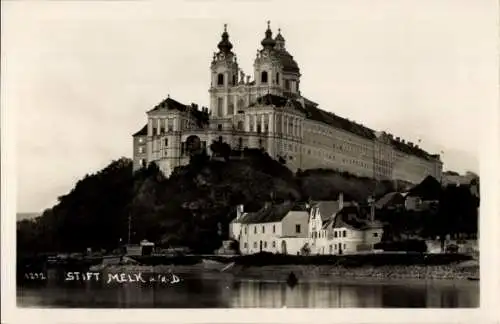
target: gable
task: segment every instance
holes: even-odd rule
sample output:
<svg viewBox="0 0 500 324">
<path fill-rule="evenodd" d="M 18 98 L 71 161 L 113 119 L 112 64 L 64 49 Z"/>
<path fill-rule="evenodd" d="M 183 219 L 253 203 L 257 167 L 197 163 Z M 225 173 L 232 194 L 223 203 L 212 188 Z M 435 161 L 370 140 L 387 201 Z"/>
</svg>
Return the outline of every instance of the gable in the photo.
<svg viewBox="0 0 500 324">
<path fill-rule="evenodd" d="M 313 208 L 315 208 L 315 210 L 319 211 L 320 216 L 322 221 L 326 221 L 330 219 L 333 215 L 339 211 L 340 207 L 340 205 L 338 201 L 321 201 L 314 204 L 313 203 Z"/>
</svg>

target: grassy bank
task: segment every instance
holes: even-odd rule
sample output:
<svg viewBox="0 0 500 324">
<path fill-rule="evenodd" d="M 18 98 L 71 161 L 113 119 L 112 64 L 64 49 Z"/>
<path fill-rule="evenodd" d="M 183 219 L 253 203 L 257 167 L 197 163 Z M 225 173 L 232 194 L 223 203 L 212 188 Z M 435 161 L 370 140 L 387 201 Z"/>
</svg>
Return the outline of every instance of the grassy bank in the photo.
<svg viewBox="0 0 500 324">
<path fill-rule="evenodd" d="M 284 280 L 289 273 L 293 271 L 299 279 L 322 279 L 343 278 L 347 279 L 352 278 L 381 279 L 427 279 L 431 280 L 446 279 L 454 279 L 461 280 L 479 276 L 479 267 L 472 267 L 462 268 L 456 265 L 436 266 L 429 266 L 416 265 L 412 266 L 382 266 L 376 267 L 370 266 L 366 266 L 355 268 L 349 268 L 341 266 L 275 266 L 253 267 L 246 267 L 240 271 L 236 270 L 235 275 L 239 277 L 261 279 L 269 279 Z"/>
<path fill-rule="evenodd" d="M 220 276 L 227 276 L 237 280 L 282 281 L 286 281 L 288 275 L 291 271 L 298 277 L 299 281 L 320 281 L 325 280 L 329 281 L 336 280 L 347 281 L 356 279 L 381 280 L 409 279 L 430 280 L 466 280 L 471 277 L 475 278 L 479 277 L 479 266 L 477 265 L 464 267 L 459 264 L 432 266 L 417 265 L 405 266 L 400 265 L 396 266 L 366 266 L 353 268 L 349 267 L 330 265 L 286 265 L 252 266 L 235 266 L 223 272 L 205 269 L 202 264 L 189 266 L 185 265 L 162 265 L 151 267 L 143 267 L 143 270 L 161 273 L 172 272 L 180 276 L 198 276 L 210 278 L 216 278 Z M 135 271 L 140 270 L 139 266 Z"/>
</svg>

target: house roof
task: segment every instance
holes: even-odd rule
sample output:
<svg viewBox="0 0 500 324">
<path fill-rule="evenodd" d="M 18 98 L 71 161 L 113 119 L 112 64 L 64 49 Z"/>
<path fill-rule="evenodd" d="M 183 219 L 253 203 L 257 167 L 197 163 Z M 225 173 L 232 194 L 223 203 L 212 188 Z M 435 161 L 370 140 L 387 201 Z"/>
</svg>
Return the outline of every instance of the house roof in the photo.
<svg viewBox="0 0 500 324">
<path fill-rule="evenodd" d="M 318 208 L 320 213 L 321 220 L 325 222 L 330 219 L 334 214 L 338 212 L 340 208 L 339 201 L 316 201 L 318 202 L 313 202 L 311 206 L 313 208 Z"/>
<path fill-rule="evenodd" d="M 392 193 L 388 193 L 381 198 L 377 201 L 375 202 L 375 206 L 377 209 L 381 209 L 386 207 L 389 205 L 398 204 L 403 204 L 404 202 L 404 197 L 401 193 L 397 192 L 390 192 Z"/>
<path fill-rule="evenodd" d="M 234 223 L 249 224 L 269 223 L 274 222 L 279 222 L 289 214 L 289 212 L 300 211 L 305 211 L 305 208 L 301 205 L 294 204 L 290 203 L 283 203 L 283 204 L 267 206 L 256 212 L 248 213 L 244 214 L 239 220 L 234 221 Z"/>
<path fill-rule="evenodd" d="M 132 135 L 134 137 L 139 136 L 143 136 L 147 135 L 147 124 L 144 126 L 137 132 Z"/>
<path fill-rule="evenodd" d="M 208 124 L 209 120 L 209 116 L 208 111 L 202 111 L 198 110 L 197 106 L 193 104 L 194 105 L 185 105 L 169 97 L 168 97 L 155 106 L 155 107 L 147 112 L 148 114 L 154 112 L 165 110 L 175 110 L 179 111 L 184 112 L 188 111 L 197 121 L 199 126 L 203 124 Z"/>
<path fill-rule="evenodd" d="M 188 106 L 185 105 L 169 97 L 167 97 L 167 98 L 163 100 L 152 109 L 147 112 L 149 113 L 165 109 L 168 110 L 173 110 L 186 111 Z"/>
<path fill-rule="evenodd" d="M 340 211 L 336 214 L 335 218 L 330 221 L 327 226 L 331 226 L 334 228 L 340 228 L 345 227 L 357 230 L 365 230 L 374 228 L 378 228 L 382 227 L 382 223 L 378 221 L 373 221 L 368 220 L 368 215 L 369 211 L 358 206 L 346 206 Z"/>
<path fill-rule="evenodd" d="M 419 197 L 423 200 L 439 200 L 442 190 L 440 182 L 431 176 L 427 176 L 423 181 L 411 188 L 408 192 L 407 196 L 414 197 Z"/>
</svg>

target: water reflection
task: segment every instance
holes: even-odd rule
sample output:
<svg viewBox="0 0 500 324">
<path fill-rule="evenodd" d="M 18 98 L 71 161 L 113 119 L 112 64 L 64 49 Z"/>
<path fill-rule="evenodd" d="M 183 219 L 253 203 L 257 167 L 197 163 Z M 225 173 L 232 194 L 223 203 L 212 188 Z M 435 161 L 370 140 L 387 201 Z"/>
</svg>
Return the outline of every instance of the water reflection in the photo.
<svg viewBox="0 0 500 324">
<path fill-rule="evenodd" d="M 284 307 L 335 308 L 353 307 L 358 308 L 395 308 L 399 307 L 436 308 L 479 307 L 479 286 L 478 282 L 438 283 L 429 284 L 421 283 L 355 283 L 351 284 L 326 282 L 322 283 L 300 283 L 292 289 L 284 283 L 256 281 L 238 281 L 200 277 L 187 278 L 175 285 L 142 286 L 131 283 L 121 286 L 110 286 L 93 282 L 65 284 L 60 283 L 47 285 L 43 287 L 18 287 L 18 303 L 19 307 L 124 308 L 210 308 L 255 307 L 278 308 Z"/>
</svg>

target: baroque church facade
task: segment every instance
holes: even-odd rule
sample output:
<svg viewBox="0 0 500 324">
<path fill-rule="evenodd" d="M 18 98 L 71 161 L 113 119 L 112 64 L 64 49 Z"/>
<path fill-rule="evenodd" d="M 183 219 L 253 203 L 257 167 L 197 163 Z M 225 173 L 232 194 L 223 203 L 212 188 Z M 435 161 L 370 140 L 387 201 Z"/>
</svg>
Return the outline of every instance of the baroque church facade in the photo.
<svg viewBox="0 0 500 324">
<path fill-rule="evenodd" d="M 154 161 L 168 177 L 176 167 L 188 164 L 192 148 L 205 149 L 209 155 L 212 141 L 222 141 L 229 144 L 233 149 L 258 148 L 265 150 L 271 157 L 284 161 L 292 171 L 317 168 L 334 169 L 358 175 L 381 179 L 397 179 L 417 183 L 429 175 L 441 180 L 442 164 L 439 155 L 429 154 L 416 145 L 384 132 L 378 132 L 319 108 L 318 104 L 304 97 L 300 90 L 300 69 L 293 57 L 287 50 L 281 30 L 274 38 L 268 21 L 268 28 L 255 57 L 253 78 L 239 69 L 237 60 L 225 25 L 218 48 L 211 61 L 210 108 L 183 104 L 169 97 L 147 112 L 147 124 L 133 136 L 134 168 L 137 169 Z"/>
</svg>

